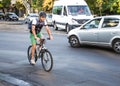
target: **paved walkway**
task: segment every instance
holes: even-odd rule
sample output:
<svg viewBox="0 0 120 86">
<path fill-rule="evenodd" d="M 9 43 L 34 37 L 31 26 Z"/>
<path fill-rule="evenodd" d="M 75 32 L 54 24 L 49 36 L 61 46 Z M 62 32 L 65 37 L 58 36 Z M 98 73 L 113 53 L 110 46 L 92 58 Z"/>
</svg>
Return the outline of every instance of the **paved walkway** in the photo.
<svg viewBox="0 0 120 86">
<path fill-rule="evenodd" d="M 20 22 L 24 20 L 24 18 L 19 18 L 19 21 L 10 21 L 0 20 L 0 24 L 6 24 L 13 25 L 17 25 L 24 24 L 24 22 Z"/>
<path fill-rule="evenodd" d="M 22 25 L 21 27 L 19 26 L 18 28 L 18 25 L 24 24 L 22 22 L 18 21 L 8 21 L 0 20 L 0 30 L 10 30 L 8 31 L 13 30 L 11 31 L 15 30 L 22 31 L 22 30 L 27 31 L 26 27 L 27 29 L 27 25 L 25 25 L 24 29 Z M 12 84 L 11 83 L 4 81 L 6 80 L 1 80 L 0 78 L 0 86 L 17 86 Z M 21 18 L 20 20 L 22 20 Z"/>
</svg>

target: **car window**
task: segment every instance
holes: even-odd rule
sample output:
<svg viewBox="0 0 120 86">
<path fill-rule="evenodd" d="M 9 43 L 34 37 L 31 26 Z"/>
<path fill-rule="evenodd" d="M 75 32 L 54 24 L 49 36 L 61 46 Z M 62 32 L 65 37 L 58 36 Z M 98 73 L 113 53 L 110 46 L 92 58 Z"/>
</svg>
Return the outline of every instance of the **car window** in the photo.
<svg viewBox="0 0 120 86">
<path fill-rule="evenodd" d="M 101 18 L 97 18 L 99 19 L 94 19 L 89 22 L 82 27 L 85 29 L 92 29 L 90 28 L 94 29 L 92 28 L 98 28 Z"/>
<path fill-rule="evenodd" d="M 105 18 L 102 25 L 102 29 L 103 28 L 116 27 L 119 23 L 119 19 L 115 18 Z"/>
</svg>

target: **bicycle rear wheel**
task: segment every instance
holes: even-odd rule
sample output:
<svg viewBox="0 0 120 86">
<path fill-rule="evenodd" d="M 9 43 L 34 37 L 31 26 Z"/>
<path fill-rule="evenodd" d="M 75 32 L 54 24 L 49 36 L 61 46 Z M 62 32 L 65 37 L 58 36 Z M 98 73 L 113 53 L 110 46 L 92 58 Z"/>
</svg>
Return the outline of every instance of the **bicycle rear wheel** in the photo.
<svg viewBox="0 0 120 86">
<path fill-rule="evenodd" d="M 27 51 L 27 55 L 29 63 L 31 64 L 32 52 L 32 46 L 29 46 Z M 35 59 L 35 63 L 37 60 L 37 56 L 36 51 L 35 49 L 34 59 L 35 57 L 34 61 Z"/>
<path fill-rule="evenodd" d="M 44 50 L 41 54 L 42 55 L 41 58 L 41 62 L 44 70 L 47 72 L 51 71 L 51 70 L 53 66 L 53 60 L 52 55 L 48 50 Z"/>
</svg>

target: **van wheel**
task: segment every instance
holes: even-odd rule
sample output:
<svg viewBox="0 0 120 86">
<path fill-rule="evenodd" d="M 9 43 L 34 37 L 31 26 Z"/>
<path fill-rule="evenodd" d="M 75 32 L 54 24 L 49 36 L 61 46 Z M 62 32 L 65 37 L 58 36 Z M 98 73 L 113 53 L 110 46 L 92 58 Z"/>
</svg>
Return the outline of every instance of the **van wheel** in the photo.
<svg viewBox="0 0 120 86">
<path fill-rule="evenodd" d="M 58 30 L 58 28 L 55 22 L 53 24 L 54 29 L 57 30 Z"/>
</svg>

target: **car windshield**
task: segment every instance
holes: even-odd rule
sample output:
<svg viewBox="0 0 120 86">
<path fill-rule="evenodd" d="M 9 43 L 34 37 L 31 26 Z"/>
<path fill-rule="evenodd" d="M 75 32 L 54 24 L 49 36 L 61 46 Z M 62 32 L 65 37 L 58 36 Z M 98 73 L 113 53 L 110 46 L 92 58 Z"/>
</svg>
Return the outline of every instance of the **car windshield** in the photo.
<svg viewBox="0 0 120 86">
<path fill-rule="evenodd" d="M 74 5 L 70 6 L 69 4 L 68 9 L 68 14 L 71 15 L 91 15 L 90 11 L 89 10 L 88 6 L 72 6 Z"/>
</svg>

